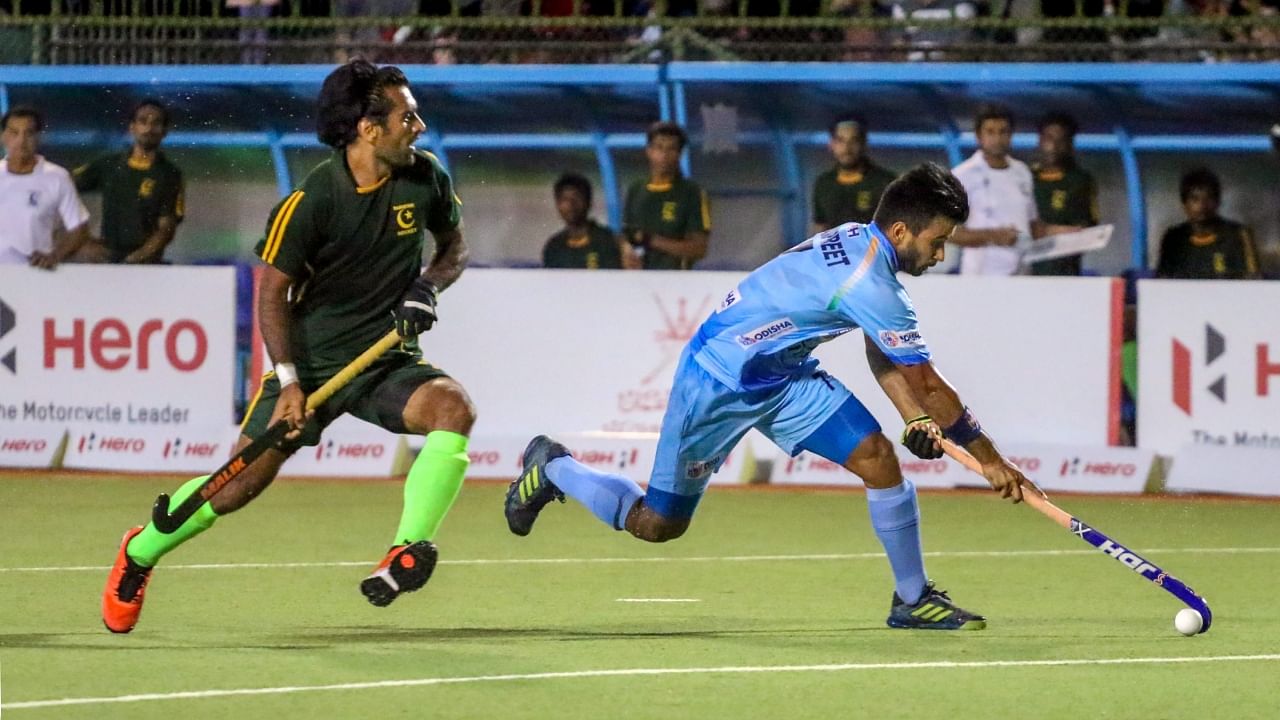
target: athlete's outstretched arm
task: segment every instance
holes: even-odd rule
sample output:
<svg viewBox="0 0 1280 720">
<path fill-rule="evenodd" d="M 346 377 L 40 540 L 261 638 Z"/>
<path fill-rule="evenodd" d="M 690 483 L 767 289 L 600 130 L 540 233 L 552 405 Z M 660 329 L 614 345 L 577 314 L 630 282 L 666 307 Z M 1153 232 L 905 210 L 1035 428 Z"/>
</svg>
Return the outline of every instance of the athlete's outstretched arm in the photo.
<svg viewBox="0 0 1280 720">
<path fill-rule="evenodd" d="M 956 391 L 937 370 L 931 360 L 912 365 L 896 365 L 896 370 L 927 413 L 935 419 L 947 437 L 962 446 L 982 464 L 984 477 L 1004 497 L 1020 503 L 1022 497 L 1021 483 L 1027 480 L 1020 470 L 1002 456 L 987 433 L 981 429 L 976 420 L 960 399 Z"/>
<path fill-rule="evenodd" d="M 436 250 L 428 267 L 422 276 L 438 290 L 442 291 L 455 282 L 465 269 L 469 255 L 469 251 L 459 227 L 454 229 L 433 234 L 436 242 Z"/>
</svg>

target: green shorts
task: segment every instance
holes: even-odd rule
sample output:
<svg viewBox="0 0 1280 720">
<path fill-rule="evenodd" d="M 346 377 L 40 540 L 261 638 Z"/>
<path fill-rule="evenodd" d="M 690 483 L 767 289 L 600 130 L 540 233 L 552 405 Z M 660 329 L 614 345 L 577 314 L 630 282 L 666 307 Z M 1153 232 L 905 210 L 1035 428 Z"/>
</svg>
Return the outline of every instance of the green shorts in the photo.
<svg viewBox="0 0 1280 720">
<path fill-rule="evenodd" d="M 345 412 L 361 419 L 395 433 L 407 433 L 403 420 L 403 411 L 414 391 L 428 381 L 449 375 L 415 355 L 398 354 L 381 359 L 334 394 L 329 400 L 319 407 L 298 438 L 282 443 L 279 448 L 290 453 L 302 446 L 318 446 L 323 429 Z M 265 375 L 258 392 L 252 401 L 241 426 L 241 434 L 255 438 L 266 430 L 280 392 L 280 385 L 273 371 Z M 311 394 L 328 378 L 311 378 L 299 368 L 300 382 L 304 391 Z"/>
</svg>

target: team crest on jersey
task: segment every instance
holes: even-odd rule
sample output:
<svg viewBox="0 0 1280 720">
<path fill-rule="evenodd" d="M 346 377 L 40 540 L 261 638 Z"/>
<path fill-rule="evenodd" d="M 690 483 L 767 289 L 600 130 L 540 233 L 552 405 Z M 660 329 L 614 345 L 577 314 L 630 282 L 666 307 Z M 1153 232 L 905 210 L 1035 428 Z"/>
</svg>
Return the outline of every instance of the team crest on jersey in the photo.
<svg viewBox="0 0 1280 720">
<path fill-rule="evenodd" d="M 924 342 L 922 335 L 918 329 L 913 329 L 899 332 L 888 330 L 880 331 L 879 336 L 882 345 L 888 348 L 923 346 Z"/>
<path fill-rule="evenodd" d="M 144 178 L 140 184 L 138 193 L 140 198 L 148 198 L 152 196 L 154 192 L 155 180 L 151 178 Z"/>
<path fill-rule="evenodd" d="M 742 299 L 742 294 L 738 288 L 734 288 L 724 298 L 717 309 L 717 313 L 724 311 L 738 302 Z"/>
<path fill-rule="evenodd" d="M 415 203 L 406 203 L 393 206 L 392 210 L 398 227 L 397 235 L 402 236 L 418 232 L 417 220 L 415 212 Z"/>
<path fill-rule="evenodd" d="M 671 222 L 676 219 L 677 203 L 673 201 L 664 201 L 661 208 L 661 217 L 664 222 Z"/>
</svg>

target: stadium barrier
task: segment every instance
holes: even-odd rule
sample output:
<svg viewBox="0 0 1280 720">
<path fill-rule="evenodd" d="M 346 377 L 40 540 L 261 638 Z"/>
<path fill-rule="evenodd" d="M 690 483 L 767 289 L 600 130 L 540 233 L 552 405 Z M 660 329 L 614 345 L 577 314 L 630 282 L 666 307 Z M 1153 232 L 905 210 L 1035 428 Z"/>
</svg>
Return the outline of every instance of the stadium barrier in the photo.
<svg viewBox="0 0 1280 720">
<path fill-rule="evenodd" d="M 1240 310 L 1280 306 L 1280 286 L 1264 282 L 1232 283 L 1229 294 L 1213 282 L 1141 281 L 1139 448 L 1115 447 L 1118 429 L 1120 280 L 1098 279 L 906 277 L 923 331 L 942 368 L 1009 453 L 1046 489 L 1137 493 L 1150 483 L 1157 455 L 1174 458 L 1170 490 L 1280 495 L 1274 460 L 1280 452 L 1280 414 L 1272 382 L 1280 372 L 1280 337 L 1265 313 Z M 0 303 L 6 331 L 0 338 L 0 467 L 57 467 L 188 473 L 216 468 L 236 438 L 231 406 L 234 281 L 230 268 L 66 267 L 53 273 L 0 266 Z M 538 431 L 557 434 L 592 465 L 647 480 L 672 373 L 682 348 L 704 317 L 742 277 L 736 273 L 588 273 L 475 269 L 445 295 L 441 323 L 423 338 L 424 354 L 463 382 L 481 411 L 471 449 L 473 477 L 510 477 L 526 440 Z M 384 477 L 405 471 L 418 443 L 347 418 L 334 424 L 319 447 L 302 449 L 286 466 L 285 474 Z M 767 440 L 754 433 L 730 455 L 716 483 L 853 484 L 852 478 L 821 458 L 783 458 Z M 857 337 L 826 343 L 817 353 L 826 369 L 846 383 L 893 434 L 896 414 L 866 368 Z M 904 472 L 929 488 L 981 483 L 945 461 L 923 462 L 904 456 Z"/>
</svg>

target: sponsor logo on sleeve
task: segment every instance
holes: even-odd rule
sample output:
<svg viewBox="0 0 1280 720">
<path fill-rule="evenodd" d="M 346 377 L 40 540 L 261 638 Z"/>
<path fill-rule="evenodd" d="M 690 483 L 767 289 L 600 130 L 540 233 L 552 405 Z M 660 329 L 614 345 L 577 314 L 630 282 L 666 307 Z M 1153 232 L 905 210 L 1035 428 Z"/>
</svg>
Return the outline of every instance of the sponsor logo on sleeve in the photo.
<svg viewBox="0 0 1280 720">
<path fill-rule="evenodd" d="M 918 329 L 912 329 L 904 331 L 898 331 L 884 330 L 879 333 L 879 338 L 883 346 L 888 348 L 909 347 L 919 347 L 925 344 L 923 337 Z"/>
<path fill-rule="evenodd" d="M 718 307 L 716 311 L 717 313 L 722 312 L 737 303 L 742 299 L 742 294 L 738 288 L 735 288 L 727 294 Z"/>
<path fill-rule="evenodd" d="M 750 347 L 762 341 L 769 340 L 795 332 L 797 328 L 790 318 L 780 318 L 735 338 L 741 347 Z"/>
</svg>

